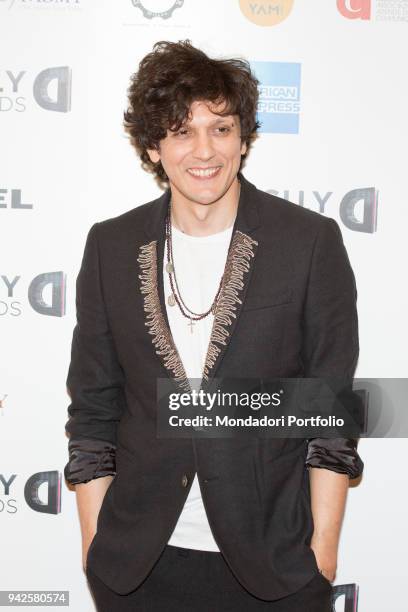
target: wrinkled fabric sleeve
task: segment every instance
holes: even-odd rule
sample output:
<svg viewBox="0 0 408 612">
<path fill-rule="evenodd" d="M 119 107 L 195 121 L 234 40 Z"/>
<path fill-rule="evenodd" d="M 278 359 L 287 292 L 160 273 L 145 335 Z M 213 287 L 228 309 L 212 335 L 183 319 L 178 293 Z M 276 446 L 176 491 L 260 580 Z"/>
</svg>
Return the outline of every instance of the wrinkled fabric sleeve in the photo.
<svg viewBox="0 0 408 612">
<path fill-rule="evenodd" d="M 70 484 L 84 483 L 96 478 L 115 474 L 116 429 L 125 408 L 124 385 L 124 375 L 118 359 L 107 317 L 102 288 L 98 242 L 98 222 L 89 229 L 80 270 L 76 282 L 76 304 L 77 322 L 73 332 L 70 364 L 67 379 L 67 386 L 71 399 L 68 409 L 69 418 L 65 425 L 65 430 L 69 437 L 68 448 L 69 460 L 64 469 L 64 476 Z"/>
<path fill-rule="evenodd" d="M 351 385 L 358 359 L 359 347 L 357 304 L 357 290 L 354 276 L 344 244 L 340 228 L 334 219 L 324 218 L 315 240 L 310 268 L 308 287 L 304 305 L 302 358 L 305 377 L 340 377 Z M 357 452 L 357 439 L 335 438 L 313 438 L 308 440 L 307 454 L 305 463 L 307 467 L 323 468 L 346 474 L 352 479 L 362 475 L 364 464 Z"/>
<path fill-rule="evenodd" d="M 357 440 L 353 439 L 337 438 L 330 439 L 324 438 L 313 438 L 308 441 L 308 447 L 306 461 L 306 466 L 329 469 L 338 473 L 348 474 L 350 479 L 356 478 L 362 474 L 364 465 L 357 451 Z"/>
<path fill-rule="evenodd" d="M 93 439 L 70 439 L 68 445 L 69 457 L 69 461 L 64 469 L 64 474 L 67 481 L 71 484 L 86 483 L 93 479 L 110 475 L 115 475 L 116 471 L 115 457 L 116 445 L 106 441 Z"/>
</svg>

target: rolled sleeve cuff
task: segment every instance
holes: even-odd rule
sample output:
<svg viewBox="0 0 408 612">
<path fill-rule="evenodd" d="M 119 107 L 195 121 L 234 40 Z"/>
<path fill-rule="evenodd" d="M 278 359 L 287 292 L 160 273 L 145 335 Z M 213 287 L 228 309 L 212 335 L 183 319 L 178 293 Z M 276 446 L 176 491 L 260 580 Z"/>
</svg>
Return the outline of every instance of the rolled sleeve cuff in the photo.
<svg viewBox="0 0 408 612">
<path fill-rule="evenodd" d="M 308 450 L 305 465 L 309 467 L 325 468 L 336 472 L 348 474 L 350 479 L 356 478 L 362 474 L 364 468 L 364 464 L 357 451 L 357 441 L 354 439 L 334 438 L 330 439 L 322 438 L 313 438 L 308 441 Z"/>
<path fill-rule="evenodd" d="M 64 475 L 67 482 L 71 484 L 85 483 L 97 478 L 116 474 L 116 463 L 115 459 L 116 451 L 116 446 L 110 442 L 96 439 L 79 439 L 75 440 L 70 440 L 68 446 L 69 456 L 69 460 L 64 469 Z"/>
</svg>

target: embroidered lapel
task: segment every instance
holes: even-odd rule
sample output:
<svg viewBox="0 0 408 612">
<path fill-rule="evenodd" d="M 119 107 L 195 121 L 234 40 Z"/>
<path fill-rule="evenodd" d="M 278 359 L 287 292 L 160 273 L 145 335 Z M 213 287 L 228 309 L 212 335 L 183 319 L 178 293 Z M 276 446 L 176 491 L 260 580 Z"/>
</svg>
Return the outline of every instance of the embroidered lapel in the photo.
<svg viewBox="0 0 408 612">
<path fill-rule="evenodd" d="M 237 229 L 234 233 L 226 264 L 224 281 L 215 314 L 202 376 L 206 382 L 210 376 L 214 376 L 227 347 L 237 321 L 245 296 L 250 276 L 251 265 L 253 260 L 258 242 Z"/>
<path fill-rule="evenodd" d="M 241 185 L 241 196 L 232 235 L 231 244 L 226 262 L 224 280 L 216 310 L 202 374 L 203 387 L 210 377 L 214 377 L 226 352 L 239 317 L 245 297 L 252 271 L 258 242 L 245 232 L 256 228 L 259 223 L 257 208 L 253 195 L 256 188 L 240 175 Z M 139 250 L 138 262 L 140 267 L 140 289 L 144 299 L 145 325 L 149 328 L 148 332 L 151 336 L 155 351 L 169 374 L 182 389 L 189 392 L 191 388 L 180 356 L 171 333 L 167 315 L 163 291 L 162 270 L 164 250 L 164 222 L 170 192 L 166 192 L 155 204 L 156 208 L 153 215 L 147 219 L 146 230 L 149 235 L 154 235 L 158 238 L 142 245 Z"/>
<path fill-rule="evenodd" d="M 224 282 L 221 291 L 214 319 L 202 375 L 203 379 L 208 382 L 209 377 L 214 375 L 224 354 L 235 326 L 239 313 L 243 303 L 250 276 L 249 272 L 258 242 L 237 229 L 233 236 L 230 250 L 226 261 Z M 138 261 L 140 265 L 141 272 L 139 276 L 141 292 L 144 296 L 144 308 L 146 319 L 145 325 L 148 326 L 157 355 L 161 357 L 165 367 L 185 391 L 190 391 L 190 385 L 181 359 L 175 344 L 167 321 L 164 316 L 159 296 L 158 283 L 157 241 L 153 241 L 140 247 Z"/>
<path fill-rule="evenodd" d="M 164 317 L 159 295 L 157 277 L 158 264 L 157 259 L 157 241 L 153 241 L 149 243 L 141 246 L 138 259 L 142 273 L 139 275 L 141 292 L 144 296 L 144 309 L 146 320 L 145 324 L 149 329 L 157 355 L 162 359 L 165 367 L 175 379 L 176 382 L 186 391 L 190 391 L 190 385 L 182 362 L 169 328 L 168 323 Z"/>
</svg>

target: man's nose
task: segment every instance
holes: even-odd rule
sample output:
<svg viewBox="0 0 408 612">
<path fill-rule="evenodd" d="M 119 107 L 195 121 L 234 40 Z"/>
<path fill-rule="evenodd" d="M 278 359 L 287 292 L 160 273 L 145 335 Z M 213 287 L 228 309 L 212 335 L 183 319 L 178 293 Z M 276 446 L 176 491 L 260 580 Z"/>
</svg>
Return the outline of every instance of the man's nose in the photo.
<svg viewBox="0 0 408 612">
<path fill-rule="evenodd" d="M 201 134 L 197 135 L 195 140 L 193 154 L 194 157 L 203 160 L 208 160 L 212 158 L 215 154 L 214 148 L 211 137 L 207 134 Z"/>
</svg>

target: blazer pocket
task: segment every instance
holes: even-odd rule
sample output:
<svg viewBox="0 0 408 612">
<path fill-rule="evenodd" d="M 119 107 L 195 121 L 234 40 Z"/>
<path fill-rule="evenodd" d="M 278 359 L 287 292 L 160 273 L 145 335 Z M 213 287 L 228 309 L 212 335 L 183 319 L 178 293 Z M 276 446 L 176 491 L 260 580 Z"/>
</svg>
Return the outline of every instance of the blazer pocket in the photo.
<svg viewBox="0 0 408 612">
<path fill-rule="evenodd" d="M 293 302 L 293 290 L 289 288 L 274 293 L 264 294 L 258 294 L 248 295 L 244 301 L 242 310 L 245 311 L 267 308 L 284 304 Z"/>
</svg>

